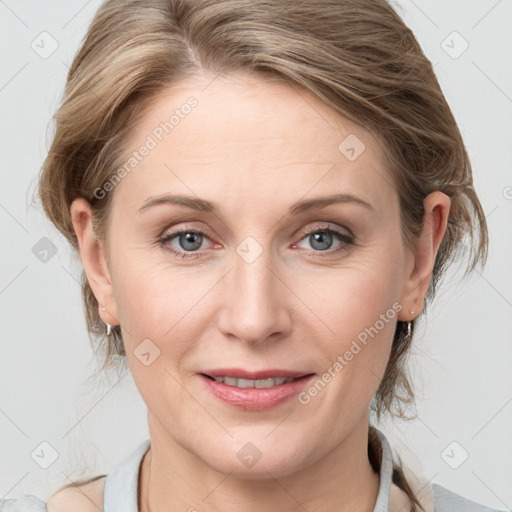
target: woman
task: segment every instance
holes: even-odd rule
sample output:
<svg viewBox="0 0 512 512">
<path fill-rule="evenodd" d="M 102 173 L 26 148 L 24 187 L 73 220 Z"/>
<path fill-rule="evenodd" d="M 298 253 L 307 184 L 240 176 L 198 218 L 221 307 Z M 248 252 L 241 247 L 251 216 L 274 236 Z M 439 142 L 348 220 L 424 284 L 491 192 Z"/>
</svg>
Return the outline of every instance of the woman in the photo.
<svg viewBox="0 0 512 512">
<path fill-rule="evenodd" d="M 326 510 L 349 511 L 490 510 L 435 484 L 426 485 L 394 461 L 385 435 L 369 423 L 369 412 L 399 414 L 401 404 L 414 398 L 404 367 L 417 319 L 466 235 L 472 242 L 468 273 L 486 260 L 488 227 L 472 183 L 471 166 L 458 128 L 432 70 L 411 32 L 384 0 L 297 2 L 151 0 L 109 0 L 100 8 L 70 69 L 63 101 L 55 116 L 56 133 L 41 175 L 40 192 L 46 214 L 79 252 L 84 268 L 83 292 L 91 337 L 105 343 L 105 367 L 124 356 L 147 408 L 150 437 L 114 472 L 58 491 L 45 503 L 31 495 L 3 502 L 0 510 L 160 512 L 166 510 Z"/>
</svg>

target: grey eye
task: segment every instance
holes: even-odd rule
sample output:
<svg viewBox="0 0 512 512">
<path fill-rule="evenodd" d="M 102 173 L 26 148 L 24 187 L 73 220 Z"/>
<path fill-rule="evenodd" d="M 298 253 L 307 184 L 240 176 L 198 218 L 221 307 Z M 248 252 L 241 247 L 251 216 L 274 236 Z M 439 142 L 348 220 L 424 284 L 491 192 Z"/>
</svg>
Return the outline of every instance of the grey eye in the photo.
<svg viewBox="0 0 512 512">
<path fill-rule="evenodd" d="M 179 244 L 182 249 L 186 251 L 193 251 L 197 250 L 201 247 L 203 239 L 203 235 L 198 233 L 191 232 L 181 233 L 181 234 L 177 235 L 178 237 Z"/>
<path fill-rule="evenodd" d="M 322 251 L 330 248 L 332 244 L 333 240 L 333 234 L 326 232 L 319 232 L 309 235 L 311 245 L 314 249 Z"/>
</svg>

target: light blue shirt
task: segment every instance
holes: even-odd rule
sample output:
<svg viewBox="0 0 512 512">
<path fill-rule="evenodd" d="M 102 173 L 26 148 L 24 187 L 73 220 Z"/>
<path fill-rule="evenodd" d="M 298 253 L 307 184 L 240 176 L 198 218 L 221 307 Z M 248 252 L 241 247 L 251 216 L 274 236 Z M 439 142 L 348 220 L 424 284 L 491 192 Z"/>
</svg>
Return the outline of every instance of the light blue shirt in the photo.
<svg viewBox="0 0 512 512">
<path fill-rule="evenodd" d="M 137 503 L 137 495 L 140 465 L 144 456 L 150 447 L 150 439 L 146 439 L 137 448 L 117 469 L 106 477 L 104 492 L 104 512 L 138 512 Z M 430 489 L 434 512 L 510 512 L 504 509 L 493 509 L 469 500 L 455 493 L 436 483 L 432 483 Z M 393 462 L 390 444 L 384 434 L 377 429 L 382 447 L 382 457 L 380 469 L 380 483 L 374 512 L 388 512 L 392 485 Z M 47 512 L 46 503 L 30 493 L 14 499 L 0 499 L 0 512 Z"/>
</svg>

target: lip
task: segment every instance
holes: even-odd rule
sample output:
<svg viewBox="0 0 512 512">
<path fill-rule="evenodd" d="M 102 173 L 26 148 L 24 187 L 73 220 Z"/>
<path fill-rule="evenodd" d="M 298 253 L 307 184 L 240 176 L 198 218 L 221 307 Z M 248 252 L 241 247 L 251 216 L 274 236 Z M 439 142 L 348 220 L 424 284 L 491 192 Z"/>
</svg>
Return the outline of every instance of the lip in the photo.
<svg viewBox="0 0 512 512">
<path fill-rule="evenodd" d="M 279 374 L 276 374 L 274 370 L 259 372 L 250 372 L 240 371 L 239 375 L 234 374 L 232 369 L 226 372 L 226 370 L 216 371 L 217 375 L 206 374 L 212 376 L 228 376 L 252 379 L 271 378 L 280 376 L 285 377 L 295 377 L 297 379 L 271 388 L 240 388 L 212 380 L 202 373 L 198 374 L 199 377 L 203 382 L 207 390 L 223 402 L 240 409 L 247 411 L 262 411 L 270 409 L 283 403 L 299 393 L 306 387 L 308 383 L 314 376 L 314 374 L 307 374 L 288 371 L 288 376 L 281 369 Z M 270 371 L 275 373 L 269 377 Z"/>
</svg>

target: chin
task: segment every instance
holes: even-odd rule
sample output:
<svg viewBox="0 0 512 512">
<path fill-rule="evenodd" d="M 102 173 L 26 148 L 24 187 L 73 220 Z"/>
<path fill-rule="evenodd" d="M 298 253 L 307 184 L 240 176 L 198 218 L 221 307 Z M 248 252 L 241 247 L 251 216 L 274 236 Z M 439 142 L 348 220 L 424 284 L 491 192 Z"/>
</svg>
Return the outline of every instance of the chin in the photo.
<svg viewBox="0 0 512 512">
<path fill-rule="evenodd" d="M 263 480 L 271 477 L 281 477 L 291 474 L 308 464 L 305 460 L 297 458 L 297 451 L 293 450 L 285 453 L 277 450 L 268 445 L 260 450 L 252 442 L 247 442 L 240 448 L 234 449 L 228 449 L 219 453 L 215 453 L 213 459 L 211 451 L 202 458 L 203 462 L 215 470 L 223 474 L 229 474 L 237 478 L 252 480 Z"/>
<path fill-rule="evenodd" d="M 240 479 L 253 480 L 267 480 L 272 477 L 279 478 L 293 473 L 298 469 L 292 462 L 288 461 L 288 464 L 284 465 L 278 462 L 264 461 L 261 459 L 251 467 L 244 467 L 242 463 L 227 463 L 225 462 L 219 465 L 211 466 L 217 471 L 224 474 L 228 474 L 233 477 Z"/>
</svg>

